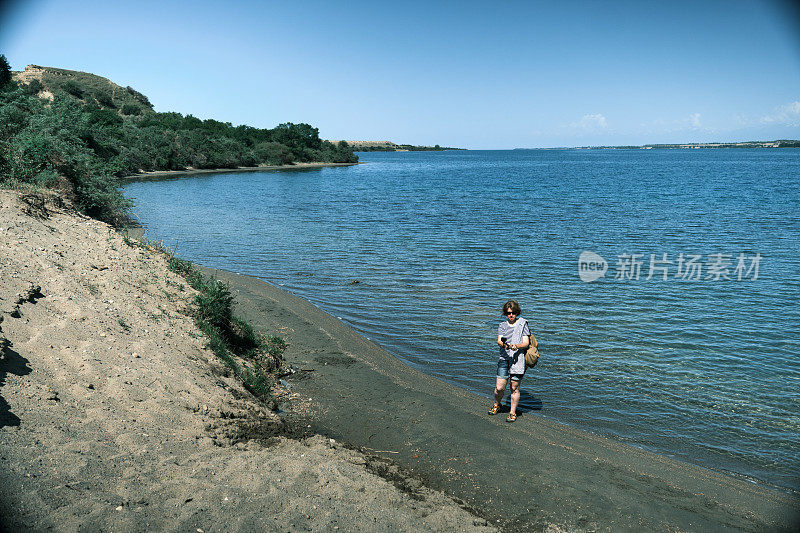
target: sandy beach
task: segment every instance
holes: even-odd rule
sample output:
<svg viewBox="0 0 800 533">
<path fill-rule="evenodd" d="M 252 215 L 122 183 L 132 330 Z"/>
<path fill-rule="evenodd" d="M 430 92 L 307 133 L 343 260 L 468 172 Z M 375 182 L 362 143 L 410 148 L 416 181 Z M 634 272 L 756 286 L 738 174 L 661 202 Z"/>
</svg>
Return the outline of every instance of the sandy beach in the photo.
<svg viewBox="0 0 800 533">
<path fill-rule="evenodd" d="M 515 424 L 506 424 L 504 416 L 488 417 L 486 411 L 491 404 L 488 392 L 485 399 L 414 370 L 336 319 L 304 300 L 257 279 L 216 270 L 207 271 L 231 284 L 239 313 L 260 329 L 280 330 L 290 344 L 286 360 L 301 371 L 291 380 L 295 390 L 314 399 L 313 430 L 370 450 L 379 450 L 424 480 L 427 485 L 457 498 L 506 531 L 542 530 L 554 523 L 567 530 L 654 531 L 792 531 L 800 521 L 800 502 L 796 497 L 735 477 L 694 466 L 541 418 L 531 411 L 522 413 Z M 535 373 L 523 386 L 523 393 L 535 394 Z"/>
<path fill-rule="evenodd" d="M 8 341 L 0 367 L 0 519 L 7 530 L 356 531 L 485 531 L 495 527 L 507 531 L 791 531 L 796 529 L 800 504 L 797 497 L 732 476 L 693 466 L 546 420 L 533 412 L 524 412 L 514 425 L 485 414 L 491 400 L 475 395 L 415 371 L 340 321 L 305 301 L 256 278 L 214 270 L 204 270 L 230 284 L 238 313 L 263 333 L 281 335 L 290 344 L 284 358 L 296 371 L 279 391 L 278 413 L 253 400 L 208 349 L 188 313 L 194 293 L 181 277 L 167 270 L 165 256 L 130 244 L 107 225 L 75 215 L 51 200 L 45 215 L 27 207 L 14 192 L 0 191 L 0 336 Z M 535 396 L 535 375 L 522 387 Z"/>
</svg>

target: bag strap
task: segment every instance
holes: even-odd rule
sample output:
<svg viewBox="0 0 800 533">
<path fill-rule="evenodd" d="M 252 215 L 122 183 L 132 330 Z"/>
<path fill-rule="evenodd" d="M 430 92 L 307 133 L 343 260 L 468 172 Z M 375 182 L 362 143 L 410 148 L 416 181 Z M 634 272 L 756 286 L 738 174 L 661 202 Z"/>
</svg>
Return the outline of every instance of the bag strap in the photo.
<svg viewBox="0 0 800 533">
<path fill-rule="evenodd" d="M 518 324 L 524 332 L 524 328 L 527 324 L 529 331 L 529 336 L 530 334 L 530 327 L 527 320 L 521 317 L 520 317 L 515 325 L 515 328 Z"/>
</svg>

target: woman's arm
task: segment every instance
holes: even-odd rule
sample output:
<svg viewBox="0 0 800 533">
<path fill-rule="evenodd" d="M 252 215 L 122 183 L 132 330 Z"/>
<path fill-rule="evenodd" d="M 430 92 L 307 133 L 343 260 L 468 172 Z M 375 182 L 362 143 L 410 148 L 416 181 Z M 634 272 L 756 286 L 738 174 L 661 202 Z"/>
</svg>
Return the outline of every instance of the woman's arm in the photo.
<svg viewBox="0 0 800 533">
<path fill-rule="evenodd" d="M 525 349 L 529 347 L 530 343 L 530 337 L 526 335 L 522 337 L 522 341 L 518 344 L 514 345 L 510 345 L 511 349 L 516 350 Z"/>
</svg>

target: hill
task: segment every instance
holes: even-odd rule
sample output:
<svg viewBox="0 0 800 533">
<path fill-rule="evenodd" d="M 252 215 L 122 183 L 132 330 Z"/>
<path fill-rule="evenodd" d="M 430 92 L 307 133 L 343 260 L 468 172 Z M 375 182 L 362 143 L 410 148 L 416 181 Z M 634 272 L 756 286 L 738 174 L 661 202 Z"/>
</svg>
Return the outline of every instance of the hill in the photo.
<svg viewBox="0 0 800 533">
<path fill-rule="evenodd" d="M 147 171 L 168 171 L 194 169 L 227 169 L 315 162 L 322 163 L 354 163 L 359 160 L 345 143 L 334 144 L 320 139 L 318 129 L 308 124 L 285 123 L 269 129 L 199 118 L 174 112 L 156 112 L 147 97 L 131 87 L 124 88 L 103 77 L 83 72 L 33 65 L 10 76 L 5 56 L 0 56 L 0 177 L 0 187 L 32 186 L 59 189 L 65 198 L 87 215 L 117 225 L 125 223 L 128 205 L 117 190 L 118 178 Z"/>
<path fill-rule="evenodd" d="M 123 114 L 137 115 L 147 111 L 152 111 L 153 106 L 147 97 L 129 86 L 124 88 L 105 78 L 91 73 L 34 65 L 28 65 L 24 71 L 11 73 L 13 80 L 19 84 L 27 86 L 30 93 L 52 101 L 55 94 L 69 94 L 79 99 L 85 103 L 118 110 Z"/>
</svg>

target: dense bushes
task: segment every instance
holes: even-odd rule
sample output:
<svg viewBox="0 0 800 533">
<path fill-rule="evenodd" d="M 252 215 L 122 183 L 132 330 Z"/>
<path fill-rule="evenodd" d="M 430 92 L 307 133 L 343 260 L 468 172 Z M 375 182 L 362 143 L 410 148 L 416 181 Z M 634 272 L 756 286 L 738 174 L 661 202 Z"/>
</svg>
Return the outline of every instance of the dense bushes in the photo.
<svg viewBox="0 0 800 533">
<path fill-rule="evenodd" d="M 37 95 L 40 91 L 44 90 L 44 87 L 40 80 L 34 78 L 31 82 L 23 86 L 23 89 L 29 94 L 33 95 Z"/>
<path fill-rule="evenodd" d="M 77 98 L 82 98 L 83 94 L 83 90 L 76 82 L 72 81 L 67 81 L 62 87 L 64 91 L 73 96 Z"/>
<path fill-rule="evenodd" d="M 140 107 L 132 104 L 124 104 L 121 109 L 121 113 L 125 115 L 140 115 L 142 111 Z"/>
<path fill-rule="evenodd" d="M 116 188 L 115 167 L 97 153 L 112 153 L 91 132 L 100 133 L 109 121 L 85 110 L 71 98 L 57 98 L 51 105 L 45 105 L 37 98 L 14 86 L 0 93 L 0 176 L 5 186 L 25 184 L 47 187 L 61 186 L 76 206 L 90 216 L 115 224 L 123 222 L 128 204 Z"/>
<path fill-rule="evenodd" d="M 105 107 L 116 108 L 116 105 L 110 92 L 103 90 L 98 90 L 94 92 L 94 97 L 98 103 Z"/>
<path fill-rule="evenodd" d="M 85 88 L 72 79 L 62 83 L 59 90 L 44 86 L 37 79 L 22 87 L 9 80 L 0 89 L 0 184 L 7 186 L 26 184 L 49 187 L 61 186 L 79 208 L 89 215 L 114 224 L 124 221 L 127 204 L 117 189 L 117 178 L 143 171 L 218 168 L 265 165 L 282 165 L 300 162 L 356 162 L 357 158 L 345 143 L 335 145 L 319 138 L 318 129 L 306 124 L 282 124 L 273 129 L 262 129 L 187 116 L 176 113 L 155 113 L 145 96 L 129 87 L 124 92 L 142 105 L 116 103 L 109 89 L 100 87 L 96 77 L 92 77 L 93 84 Z M 39 99 L 36 95 L 46 88 L 55 94 L 52 102 Z"/>
</svg>

